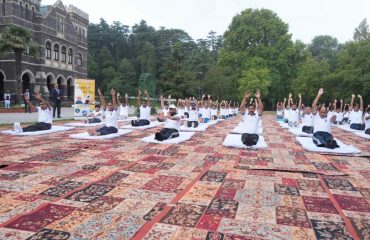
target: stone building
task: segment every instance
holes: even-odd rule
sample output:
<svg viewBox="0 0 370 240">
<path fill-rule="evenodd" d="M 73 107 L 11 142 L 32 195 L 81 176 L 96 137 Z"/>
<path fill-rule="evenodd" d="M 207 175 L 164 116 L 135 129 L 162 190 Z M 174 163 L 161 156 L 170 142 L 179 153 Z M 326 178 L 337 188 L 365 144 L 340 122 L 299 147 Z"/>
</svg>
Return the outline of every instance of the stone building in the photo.
<svg viewBox="0 0 370 240">
<path fill-rule="evenodd" d="M 7 26 L 12 25 L 22 27 L 31 31 L 33 36 L 33 40 L 39 45 L 39 55 L 35 58 L 30 56 L 26 50 L 22 57 L 22 84 L 23 90 L 28 89 L 31 91 L 40 91 L 43 95 L 48 96 L 55 84 L 58 84 L 63 91 L 64 95 L 63 100 L 66 101 L 73 98 L 73 92 L 75 79 L 82 78 L 87 78 L 87 30 L 89 22 L 89 18 L 88 14 L 73 6 L 66 6 L 59 0 L 53 5 L 45 6 L 41 5 L 41 0 L 0 0 L 0 33 L 4 31 Z M 3 92 L 7 90 L 15 94 L 16 79 L 14 54 L 10 52 L 0 58 L 0 101 L 3 96 Z"/>
</svg>

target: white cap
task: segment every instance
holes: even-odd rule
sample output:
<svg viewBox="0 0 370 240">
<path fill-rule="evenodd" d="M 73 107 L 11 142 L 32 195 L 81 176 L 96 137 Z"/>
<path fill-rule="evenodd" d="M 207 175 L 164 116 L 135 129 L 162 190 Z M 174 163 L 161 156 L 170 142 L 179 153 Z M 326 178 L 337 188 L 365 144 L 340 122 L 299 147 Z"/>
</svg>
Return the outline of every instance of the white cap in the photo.
<svg viewBox="0 0 370 240">
<path fill-rule="evenodd" d="M 171 109 L 176 109 L 176 106 L 173 104 L 172 104 L 168 107 Z"/>
</svg>

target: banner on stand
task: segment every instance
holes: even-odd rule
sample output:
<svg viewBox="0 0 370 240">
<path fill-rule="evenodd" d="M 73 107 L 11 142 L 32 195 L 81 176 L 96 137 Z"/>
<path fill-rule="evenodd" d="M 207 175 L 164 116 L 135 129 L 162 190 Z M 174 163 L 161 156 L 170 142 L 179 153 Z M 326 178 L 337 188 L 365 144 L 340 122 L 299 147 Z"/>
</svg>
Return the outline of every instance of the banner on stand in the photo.
<svg viewBox="0 0 370 240">
<path fill-rule="evenodd" d="M 75 81 L 74 98 L 74 118 L 77 119 L 86 117 L 94 108 L 95 96 L 95 80 L 85 79 L 76 79 Z"/>
</svg>

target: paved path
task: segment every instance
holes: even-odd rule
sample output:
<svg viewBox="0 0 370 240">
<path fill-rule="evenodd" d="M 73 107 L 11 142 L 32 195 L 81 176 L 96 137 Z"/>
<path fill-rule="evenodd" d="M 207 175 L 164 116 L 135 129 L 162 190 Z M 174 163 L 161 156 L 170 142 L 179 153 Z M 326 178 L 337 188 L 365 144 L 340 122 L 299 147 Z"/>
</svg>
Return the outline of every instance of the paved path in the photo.
<svg viewBox="0 0 370 240">
<path fill-rule="evenodd" d="M 0 124 L 12 124 L 15 122 L 29 123 L 30 122 L 37 122 L 38 118 L 38 114 L 36 113 L 0 113 Z M 62 118 L 62 119 L 66 120 L 73 119 L 74 108 L 62 108 L 61 112 Z"/>
</svg>

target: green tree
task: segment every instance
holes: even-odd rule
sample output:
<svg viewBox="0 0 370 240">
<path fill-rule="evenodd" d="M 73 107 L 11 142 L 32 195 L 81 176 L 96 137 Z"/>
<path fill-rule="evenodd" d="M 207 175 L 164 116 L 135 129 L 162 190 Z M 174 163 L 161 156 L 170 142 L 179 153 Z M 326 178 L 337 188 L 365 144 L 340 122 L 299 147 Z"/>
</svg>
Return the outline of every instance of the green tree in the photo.
<svg viewBox="0 0 370 240">
<path fill-rule="evenodd" d="M 247 89 L 255 93 L 258 88 L 261 92 L 262 96 L 268 96 L 269 92 L 270 82 L 270 76 L 269 78 L 270 73 L 268 69 L 264 68 L 254 69 L 256 68 L 250 68 L 250 69 L 243 71 L 242 76 L 239 80 L 239 98 L 243 98 Z"/>
<path fill-rule="evenodd" d="M 22 62 L 22 55 L 24 51 L 28 50 L 33 57 L 37 57 L 37 53 L 38 47 L 32 39 L 32 33 L 25 29 L 19 27 L 11 26 L 6 29 L 0 36 L 0 56 L 7 52 L 14 52 L 15 63 L 16 85 L 17 96 L 18 94 L 17 99 L 21 99 L 20 95 L 22 92 L 21 82 Z"/>
<path fill-rule="evenodd" d="M 340 46 L 337 39 L 333 37 L 327 35 L 324 35 L 320 36 L 316 36 L 312 41 L 308 48 L 314 58 L 319 61 L 324 61 L 328 62 L 331 67 L 332 71 L 333 69 L 334 71 L 337 66 L 337 57 Z"/>
<path fill-rule="evenodd" d="M 354 35 L 354 37 L 353 37 L 355 41 L 359 41 L 368 39 L 370 36 L 370 29 L 366 19 L 367 18 L 363 19 L 359 25 L 355 30 Z"/>
</svg>

